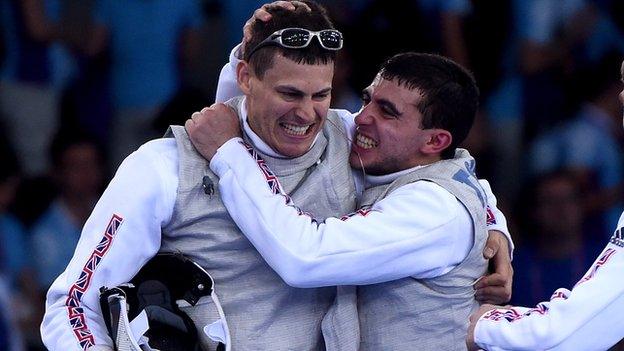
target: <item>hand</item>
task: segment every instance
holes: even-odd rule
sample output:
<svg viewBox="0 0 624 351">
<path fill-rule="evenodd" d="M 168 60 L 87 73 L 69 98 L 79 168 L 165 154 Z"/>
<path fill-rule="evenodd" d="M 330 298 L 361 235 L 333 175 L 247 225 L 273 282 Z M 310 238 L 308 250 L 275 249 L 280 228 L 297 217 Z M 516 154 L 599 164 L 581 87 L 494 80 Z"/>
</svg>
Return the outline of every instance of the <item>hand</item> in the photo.
<svg viewBox="0 0 624 351">
<path fill-rule="evenodd" d="M 302 2 L 298 1 L 274 1 L 274 2 L 266 4 L 254 11 L 252 16 L 245 24 L 243 28 L 243 40 L 241 50 L 242 53 L 246 54 L 246 48 L 247 44 L 252 37 L 252 33 L 251 28 L 253 24 L 256 20 L 263 22 L 268 22 L 272 17 L 271 12 L 278 8 L 291 11 L 294 11 L 298 8 L 303 8 L 309 12 L 311 11 L 310 7 L 306 4 Z"/>
<path fill-rule="evenodd" d="M 476 344 L 474 338 L 474 333 L 477 322 L 482 315 L 491 310 L 501 306 L 497 306 L 489 304 L 484 304 L 475 312 L 470 316 L 470 323 L 468 329 L 466 340 L 466 344 L 469 351 L 481 350 Z"/>
<path fill-rule="evenodd" d="M 203 109 L 199 112 L 192 113 L 191 119 L 186 120 L 185 127 L 191 141 L 199 153 L 205 158 L 209 160 L 213 157 L 219 147 L 229 140 L 235 137 L 241 136 L 240 123 L 237 115 L 232 109 L 225 105 L 219 103 Z"/>
<path fill-rule="evenodd" d="M 482 277 L 474 286 L 476 299 L 482 303 L 502 304 L 508 302 L 511 298 L 512 289 L 513 269 L 511 263 L 507 238 L 500 231 L 490 230 L 488 233 L 488 237 L 483 254 L 485 258 L 490 260 L 490 267 L 493 268 L 493 273 Z"/>
</svg>

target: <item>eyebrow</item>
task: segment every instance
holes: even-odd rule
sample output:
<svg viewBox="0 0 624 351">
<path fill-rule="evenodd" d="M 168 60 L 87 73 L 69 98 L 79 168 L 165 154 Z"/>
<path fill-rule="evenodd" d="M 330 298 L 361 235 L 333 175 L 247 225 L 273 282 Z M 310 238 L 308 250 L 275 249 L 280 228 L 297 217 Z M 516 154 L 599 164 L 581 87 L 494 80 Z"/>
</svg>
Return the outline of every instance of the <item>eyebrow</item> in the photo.
<svg viewBox="0 0 624 351">
<path fill-rule="evenodd" d="M 392 113 L 398 116 L 401 116 L 402 114 L 403 113 L 399 111 L 395 104 L 388 100 L 381 98 L 379 98 L 378 101 L 379 104 L 386 107 L 391 110 Z"/>
<path fill-rule="evenodd" d="M 321 90 L 313 94 L 315 95 L 322 94 L 326 94 L 331 92 L 332 88 L 333 87 L 328 87 L 326 88 Z"/>
<path fill-rule="evenodd" d="M 279 85 L 275 87 L 276 90 L 281 91 L 287 91 L 295 93 L 302 95 L 305 95 L 305 92 L 293 86 L 289 85 Z M 333 87 L 328 87 L 316 92 L 315 92 L 311 95 L 324 94 L 331 92 L 332 88 Z"/>
<path fill-rule="evenodd" d="M 391 110 L 392 113 L 398 116 L 400 116 L 403 114 L 398 109 L 394 103 L 386 99 L 382 98 L 375 98 L 375 100 L 378 104 L 383 106 Z M 362 91 L 362 97 L 367 97 L 372 100 L 371 88 L 369 87 Z"/>
</svg>

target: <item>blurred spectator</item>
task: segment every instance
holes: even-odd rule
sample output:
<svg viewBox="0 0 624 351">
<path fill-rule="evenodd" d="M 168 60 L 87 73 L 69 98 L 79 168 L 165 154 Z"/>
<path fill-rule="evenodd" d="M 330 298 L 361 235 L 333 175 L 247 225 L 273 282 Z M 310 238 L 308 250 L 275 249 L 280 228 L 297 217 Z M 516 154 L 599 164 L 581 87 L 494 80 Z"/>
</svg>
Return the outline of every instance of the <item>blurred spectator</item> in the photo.
<svg viewBox="0 0 624 351">
<path fill-rule="evenodd" d="M 431 43 L 432 49 L 452 59 L 465 67 L 470 67 L 469 57 L 466 45 L 465 20 L 472 9 L 471 0 L 416 0 L 417 4 L 422 14 L 422 18 L 428 22 L 427 26 L 429 30 L 425 32 L 427 42 Z"/>
<path fill-rule="evenodd" d="M 597 241 L 589 239 L 584 227 L 585 216 L 579 187 L 573 174 L 563 171 L 544 174 L 527 188 L 529 199 L 526 205 L 527 217 L 524 222 L 526 229 L 514 255 L 514 279 L 512 301 L 514 305 L 522 304 L 530 305 L 537 301 L 547 300 L 555 289 L 562 287 L 571 289 L 604 246 L 604 240 Z"/>
<path fill-rule="evenodd" d="M 183 125 L 186 121 L 194 112 L 199 111 L 203 108 L 212 104 L 212 102 L 198 89 L 185 88 L 181 90 L 169 101 L 164 105 L 154 122 L 153 127 L 156 130 L 163 136 L 170 125 Z"/>
<path fill-rule="evenodd" d="M 14 200 L 20 179 L 19 168 L 16 158 L 9 146 L 4 141 L 0 147 L 0 163 L 2 166 L 0 169 L 0 270 L 12 287 L 16 286 L 20 274 L 26 265 L 27 259 L 26 251 L 27 239 L 24 228 L 20 221 L 8 211 Z"/>
<path fill-rule="evenodd" d="M 596 224 L 606 229 L 616 225 L 621 211 L 624 180 L 622 137 L 622 112 L 618 97 L 622 83 L 613 79 L 614 73 L 605 68 L 598 68 L 579 75 L 586 98 L 573 120 L 565 123 L 539 137 L 530 148 L 529 168 L 533 174 L 540 174 L 564 167 L 573 170 L 579 185 L 583 190 L 584 203 L 589 213 L 599 212 L 601 221 Z M 606 64 L 602 67 L 612 67 L 616 65 Z M 614 61 L 619 62 L 622 58 L 616 57 Z M 609 230 L 597 230 L 604 233 Z"/>
<path fill-rule="evenodd" d="M 11 303 L 10 284 L 6 284 L 5 277 L 0 274 L 0 350 L 13 351 L 21 351 L 25 349 L 21 339 L 21 335 L 17 327 L 15 320 L 15 315 L 16 315 Z"/>
<path fill-rule="evenodd" d="M 488 0 L 471 0 L 472 9 L 464 20 L 466 42 L 470 65 L 480 90 L 482 100 L 488 96 L 504 74 L 504 56 L 509 45 L 511 32 L 513 27 L 511 0 L 492 1 Z"/>
<path fill-rule="evenodd" d="M 521 68 L 524 75 L 524 105 L 527 122 L 525 129 L 527 137 L 531 138 L 562 119 L 575 106 L 567 103 L 569 97 L 570 79 L 574 77 L 576 71 L 598 63 L 606 54 L 614 50 L 624 53 L 624 37 L 610 18 L 590 1 L 584 0 L 516 0 L 518 3 L 519 19 L 518 23 L 521 42 Z"/>
<path fill-rule="evenodd" d="M 127 1 L 105 0 L 96 0 L 93 35 L 87 50 L 92 56 L 101 53 L 108 48 L 111 56 L 111 89 L 114 114 L 111 129 L 111 161 L 114 168 L 130 153 L 145 141 L 158 135 L 152 128 L 152 124 L 161 107 L 174 96 L 180 86 L 181 68 L 192 66 L 198 50 L 198 34 L 197 30 L 201 23 L 201 12 L 196 0 L 131 0 Z"/>
<path fill-rule="evenodd" d="M 18 326 L 18 320 L 23 316 L 22 311 L 29 310 L 29 305 L 20 311 L 15 300 L 22 300 L 27 299 L 28 293 L 28 278 L 31 272 L 28 271 L 29 264 L 27 246 L 27 237 L 24 229 L 20 222 L 8 211 L 14 199 L 20 178 L 19 166 L 16 157 L 13 152 L 5 137 L 0 136 L 0 178 L 0 350 L 23 350 L 22 335 Z"/>
<path fill-rule="evenodd" d="M 5 0 L 0 3 L 3 27 L 4 43 L 7 52 L 0 73 L 0 112 L 7 121 L 8 135 L 16 150 L 19 159 L 27 175 L 36 175 L 46 170 L 48 165 L 45 151 L 57 125 L 57 112 L 61 90 L 65 87 L 73 75 L 75 67 L 70 54 L 60 42 L 64 37 L 63 28 L 61 24 L 61 0 Z"/>
<path fill-rule="evenodd" d="M 249 18 L 253 11 L 269 1 L 261 0 L 240 0 L 234 1 L 224 0 L 220 0 L 226 19 L 226 34 L 228 38 L 227 43 L 227 47 L 231 49 L 236 45 L 240 43 L 242 39 L 242 33 L 241 29 Z M 222 58 L 226 59 L 227 55 Z"/>
<path fill-rule="evenodd" d="M 390 2 L 379 0 L 372 0 L 362 11 L 346 34 L 347 45 L 353 48 L 353 57 L 357 58 L 355 74 L 357 75 L 355 86 L 363 88 L 373 78 L 377 68 L 384 60 L 396 53 L 406 51 L 416 51 L 440 53 L 467 67 L 470 67 L 465 39 L 464 20 L 471 10 L 471 4 L 469 0 L 401 0 Z"/>
<path fill-rule="evenodd" d="M 53 177 L 57 185 L 59 192 L 57 197 L 42 216 L 34 225 L 32 231 L 33 255 L 40 289 L 45 290 L 50 286 L 52 282 L 64 269 L 71 258 L 80 236 L 81 229 L 93 208 L 99 196 L 104 181 L 103 160 L 101 149 L 93 140 L 78 133 L 64 133 L 57 135 L 53 143 L 51 151 L 54 168 Z"/>
</svg>

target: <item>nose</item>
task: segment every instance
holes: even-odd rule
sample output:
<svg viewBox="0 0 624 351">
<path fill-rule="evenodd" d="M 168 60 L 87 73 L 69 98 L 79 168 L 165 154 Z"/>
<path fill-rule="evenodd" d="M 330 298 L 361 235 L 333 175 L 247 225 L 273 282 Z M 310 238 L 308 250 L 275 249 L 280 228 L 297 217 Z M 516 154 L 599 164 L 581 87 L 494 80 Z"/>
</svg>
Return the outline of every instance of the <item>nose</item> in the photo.
<svg viewBox="0 0 624 351">
<path fill-rule="evenodd" d="M 368 106 L 363 107 L 355 118 L 355 121 L 356 125 L 365 125 L 370 124 L 372 123 L 374 118 L 372 113 L 371 104 L 366 105 Z"/>
<path fill-rule="evenodd" d="M 620 91 L 619 98 L 620 102 L 622 105 L 623 107 L 624 105 L 624 89 L 621 93 Z"/>
<path fill-rule="evenodd" d="M 300 101 L 296 109 L 296 116 L 302 120 L 303 122 L 310 123 L 314 121 L 316 113 L 315 112 L 315 105 L 313 100 L 309 98 L 305 98 Z"/>
</svg>

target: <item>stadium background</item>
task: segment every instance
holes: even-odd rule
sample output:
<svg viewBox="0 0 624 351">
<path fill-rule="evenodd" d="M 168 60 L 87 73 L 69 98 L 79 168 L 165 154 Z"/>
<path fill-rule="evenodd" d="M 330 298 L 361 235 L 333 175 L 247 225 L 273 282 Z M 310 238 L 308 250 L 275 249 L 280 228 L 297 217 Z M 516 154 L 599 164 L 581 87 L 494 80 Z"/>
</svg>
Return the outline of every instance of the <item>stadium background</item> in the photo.
<svg viewBox="0 0 624 351">
<path fill-rule="evenodd" d="M 360 92 L 372 79 L 380 63 L 393 54 L 410 50 L 442 53 L 473 70 L 481 90 L 481 106 L 478 119 L 465 145 L 476 156 L 478 177 L 489 179 L 515 239 L 513 304 L 531 305 L 547 298 L 556 287 L 572 287 L 607 241 L 623 208 L 622 111 L 617 99 L 621 87 L 619 66 L 624 56 L 624 2 L 615 0 L 339 0 L 322 2 L 345 37 L 345 48 L 340 53 L 335 76 L 332 107 L 359 110 Z M 0 350 L 8 349 L 9 341 L 19 349 L 42 350 L 38 333 L 46 289 L 71 257 L 82 224 L 122 158 L 140 143 L 162 134 L 168 125 L 182 123 L 191 113 L 213 102 L 219 72 L 233 46 L 240 42 L 242 25 L 263 1 L 241 0 L 0 0 L 0 239 Z M 119 136 L 119 126 L 132 119 L 143 133 Z"/>
</svg>

